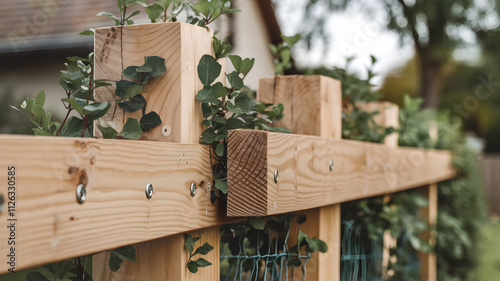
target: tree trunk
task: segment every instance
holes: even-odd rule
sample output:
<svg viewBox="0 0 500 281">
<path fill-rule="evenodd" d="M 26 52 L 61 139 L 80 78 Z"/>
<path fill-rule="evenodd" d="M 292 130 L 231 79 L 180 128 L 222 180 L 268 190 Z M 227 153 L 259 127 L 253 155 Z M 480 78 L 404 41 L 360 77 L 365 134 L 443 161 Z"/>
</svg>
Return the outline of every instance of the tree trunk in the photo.
<svg viewBox="0 0 500 281">
<path fill-rule="evenodd" d="M 423 98 L 422 108 L 437 108 L 439 102 L 439 98 L 442 82 L 442 73 L 443 63 L 441 60 L 434 58 L 431 54 L 427 53 L 425 49 L 417 49 L 418 56 L 420 69 L 420 79 L 419 96 Z"/>
</svg>

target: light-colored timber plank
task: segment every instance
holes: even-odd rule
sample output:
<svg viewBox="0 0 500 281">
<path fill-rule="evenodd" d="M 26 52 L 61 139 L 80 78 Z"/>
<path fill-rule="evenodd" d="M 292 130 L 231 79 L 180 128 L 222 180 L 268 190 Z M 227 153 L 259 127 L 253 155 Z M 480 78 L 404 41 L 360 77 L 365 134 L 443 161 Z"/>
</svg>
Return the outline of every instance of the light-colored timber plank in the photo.
<svg viewBox="0 0 500 281">
<path fill-rule="evenodd" d="M 404 190 L 442 181 L 453 177 L 456 173 L 451 166 L 452 153 L 448 151 L 426 150 L 411 148 L 391 148 L 383 145 L 349 140 L 337 140 L 317 137 L 244 130 L 230 131 L 228 143 L 228 181 L 229 185 L 228 202 L 228 216 L 263 216 L 313 208 Z M 280 171 L 278 184 L 274 182 L 274 174 L 276 170 Z M 329 168 L 330 160 L 334 161 L 333 172 Z M 266 171 L 261 167 L 268 167 Z"/>
<path fill-rule="evenodd" d="M 380 113 L 376 115 L 375 114 L 374 119 L 375 123 L 381 126 L 386 127 L 391 127 L 395 129 L 399 129 L 399 107 L 395 104 L 390 102 L 382 101 L 374 102 L 358 103 L 357 106 L 362 109 L 370 113 L 377 111 Z M 397 132 L 395 132 L 388 135 L 384 140 L 384 144 L 389 147 L 398 147 L 398 138 L 399 136 Z"/>
<path fill-rule="evenodd" d="M 377 111 L 380 112 L 373 117 L 376 124 L 386 128 L 391 127 L 395 129 L 399 129 L 399 107 L 394 103 L 383 101 L 379 101 L 375 102 L 370 102 L 358 103 L 357 106 L 364 111 L 371 113 Z M 388 275 L 387 274 L 390 258 L 390 251 L 397 246 L 397 239 L 392 237 L 389 230 L 384 232 L 383 243 L 382 274 L 383 279 L 387 279 Z M 387 135 L 384 140 L 384 145 L 388 147 L 398 147 L 399 136 L 397 132 Z M 384 197 L 384 201 L 389 202 L 392 194 L 386 194 Z"/>
<path fill-rule="evenodd" d="M 429 202 L 429 207 L 421 209 L 421 215 L 427 222 L 431 227 L 434 227 L 437 221 L 438 205 L 438 184 L 432 184 L 422 188 L 423 194 L 427 197 Z M 420 265 L 421 279 L 423 281 L 436 281 L 437 279 L 436 256 L 435 252 L 429 253 L 425 253 L 419 252 Z M 424 233 L 424 239 L 428 239 L 431 246 L 434 247 L 436 241 L 435 232 L 431 231 L 430 233 Z"/>
<path fill-rule="evenodd" d="M 201 103 L 195 99 L 196 93 L 204 87 L 198 77 L 197 68 L 200 58 L 207 53 L 213 55 L 212 43 L 213 32 L 204 28 L 182 23 L 160 23 L 144 25 L 128 26 L 117 29 L 113 27 L 96 30 L 95 46 L 96 52 L 101 51 L 100 55 L 96 55 L 96 78 L 105 78 L 122 79 L 121 70 L 130 65 L 143 65 L 143 56 L 159 55 L 166 59 L 167 73 L 148 84 L 144 95 L 147 102 L 146 113 L 153 109 L 161 116 L 163 124 L 152 131 L 144 134 L 141 139 L 169 142 L 198 143 L 203 129 Z M 97 273 L 94 277 L 94 281 L 113 279 L 120 279 L 124 272 L 129 276 L 140 276 L 146 267 L 165 267 L 165 260 L 161 258 L 166 247 L 171 249 L 170 256 L 176 256 L 186 255 L 184 247 L 179 247 L 177 243 L 184 239 L 182 233 L 153 242 L 163 247 L 156 248 L 151 246 L 151 242 L 140 243 L 135 245 L 137 262 L 132 265 L 126 264 L 119 272 L 111 273 L 106 264 L 94 263 Z M 186 268 L 186 262 L 179 265 L 169 265 L 169 274 L 177 277 L 171 280 L 191 280 L 184 272 Z M 96 96 L 112 102 L 114 87 L 100 88 Z M 114 113 L 113 123 L 122 124 L 123 113 L 119 110 Z M 213 261 L 212 272 L 218 279 L 219 258 Z M 208 242 L 215 247 L 219 249 L 219 241 L 218 237 Z M 138 112 L 124 115 L 139 119 L 142 113 Z M 161 275 L 152 275 L 149 281 L 162 280 Z M 113 116 L 106 116 L 96 122 L 106 123 Z M 225 72 L 225 59 L 218 61 L 222 66 L 221 74 Z M 119 41 L 111 41 L 107 39 L 111 36 L 119 37 Z M 219 80 L 225 84 L 225 75 L 220 75 Z M 148 257 L 152 255 L 159 258 L 152 260 Z M 218 228 L 214 228 L 211 232 L 218 232 Z M 206 268 L 204 276 L 209 274 Z M 113 61 L 118 63 L 109 63 Z"/>
<path fill-rule="evenodd" d="M 153 79 L 145 86 L 144 95 L 147 101 L 146 112 L 154 111 L 158 113 L 164 123 L 149 132 L 143 133 L 143 139 L 187 143 L 198 143 L 203 130 L 201 110 L 201 104 L 195 99 L 196 93 L 204 87 L 198 77 L 197 68 L 200 58 L 205 54 L 213 54 L 212 45 L 213 32 L 203 28 L 184 23 L 161 23 L 135 25 L 129 26 L 100 28 L 95 30 L 95 79 L 104 79 L 119 80 L 124 79 L 120 72 L 127 67 L 132 65 L 139 66 L 144 64 L 144 56 L 151 56 L 158 55 L 165 59 L 167 74 Z M 130 117 L 140 119 L 142 115 L 141 111 L 125 114 L 115 103 L 115 86 L 96 88 L 95 95 L 96 100 L 110 102 L 112 106 L 106 115 L 97 122 L 102 125 L 107 126 L 109 120 L 116 130 L 120 131 L 126 119 Z M 222 61 L 222 73 L 225 69 L 225 63 Z M 225 80 L 225 76 L 221 75 L 219 79 Z M 96 135 L 101 134 L 96 129 Z"/>
<path fill-rule="evenodd" d="M 219 264 L 220 256 L 220 249 L 213 243 L 220 240 L 220 234 L 218 226 L 210 228 L 188 233 L 196 237 L 202 237 L 195 243 L 195 248 L 207 242 L 216 247 L 211 252 L 204 256 L 197 255 L 192 258 L 195 260 L 202 257 L 212 263 L 210 267 L 200 268 L 198 272 L 194 274 L 187 269 L 188 252 L 185 248 L 185 239 L 183 234 L 175 235 L 142 243 L 135 245 L 137 261 L 135 262 L 125 261 L 117 272 L 110 272 L 107 266 L 109 256 L 109 252 L 103 252 L 93 256 L 93 261 L 94 265 L 93 270 L 93 280 L 120 281 L 151 280 L 174 281 L 184 280 L 189 281 L 215 281 L 220 279 L 220 268 Z"/>
<path fill-rule="evenodd" d="M 269 103 L 282 103 L 285 109 L 283 119 L 274 124 L 288 129 L 295 134 L 312 135 L 333 138 L 341 138 L 341 112 L 342 102 L 341 85 L 340 81 L 327 77 L 319 75 L 291 75 L 289 76 L 280 76 L 260 79 L 259 88 L 257 95 L 257 100 Z"/>
<path fill-rule="evenodd" d="M 285 107 L 283 120 L 276 124 L 289 130 L 293 133 L 319 136 L 340 139 L 342 124 L 342 97 L 340 81 L 323 76 L 316 75 L 306 76 L 278 76 L 274 78 L 261 79 L 257 98 L 262 101 L 276 103 L 281 102 Z M 308 236 L 318 238 L 326 242 L 329 247 L 328 253 L 313 253 L 311 259 L 306 265 L 306 280 L 340 280 L 340 274 L 340 204 L 318 208 L 306 211 L 307 222 L 300 227 Z M 293 270 L 294 280 L 302 280 L 302 270 Z M 265 183 L 266 177 L 258 177 Z"/>
<path fill-rule="evenodd" d="M 0 139 L 1 165 L 6 171 L 0 175 L 0 181 L 7 183 L 7 166 L 16 166 L 16 242 L 17 270 L 64 259 L 88 254 L 179 233 L 215 226 L 232 221 L 226 219 L 224 206 L 210 204 L 208 187 L 211 177 L 208 147 L 203 145 L 117 140 L 86 139 L 58 137 L 15 136 L 1 135 Z M 87 185 L 87 201 L 81 205 L 76 201 L 76 186 L 81 182 Z M 6 227 L 1 227 L 0 234 L 2 238 L 0 252 L 7 253 L 9 231 Z M 149 201 L 145 195 L 145 187 L 149 182 L 153 185 L 155 193 Z M 198 187 L 196 196 L 190 197 L 190 185 L 194 181 Z M 5 223 L 8 217 L 5 205 L 0 217 Z M 8 264 L 2 263 L 0 272 L 7 272 Z M 0 190 L 7 199 L 7 184 Z"/>
</svg>

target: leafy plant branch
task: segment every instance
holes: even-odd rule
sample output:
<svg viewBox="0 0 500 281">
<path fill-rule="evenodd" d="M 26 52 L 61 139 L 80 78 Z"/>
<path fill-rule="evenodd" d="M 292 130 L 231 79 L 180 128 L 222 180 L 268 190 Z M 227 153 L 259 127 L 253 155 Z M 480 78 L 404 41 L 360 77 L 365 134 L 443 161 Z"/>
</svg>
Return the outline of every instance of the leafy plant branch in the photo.
<svg viewBox="0 0 500 281">
<path fill-rule="evenodd" d="M 195 260 L 192 259 L 196 255 L 206 255 L 215 248 L 206 242 L 201 246 L 195 249 L 195 243 L 202 237 L 194 237 L 189 234 L 185 234 L 185 246 L 188 251 L 189 255 L 187 262 L 187 267 L 191 273 L 196 273 L 200 267 L 203 268 L 212 265 L 212 263 L 203 258 L 199 258 Z"/>
</svg>

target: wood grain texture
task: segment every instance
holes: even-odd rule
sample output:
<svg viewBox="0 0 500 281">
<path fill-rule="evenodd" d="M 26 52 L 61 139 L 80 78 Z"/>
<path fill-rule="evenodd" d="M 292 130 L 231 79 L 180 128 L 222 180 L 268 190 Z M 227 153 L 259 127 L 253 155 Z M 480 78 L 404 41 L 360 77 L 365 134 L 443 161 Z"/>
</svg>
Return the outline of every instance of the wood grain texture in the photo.
<svg viewBox="0 0 500 281">
<path fill-rule="evenodd" d="M 280 76 L 269 79 L 261 79 L 258 98 L 267 102 L 281 102 L 285 105 L 284 118 L 279 125 L 295 133 L 313 135 L 340 139 L 342 124 L 342 101 L 341 86 L 339 81 L 322 76 Z M 308 236 L 318 238 L 326 242 L 329 247 L 329 252 L 325 254 L 319 253 L 313 253 L 311 259 L 307 264 L 307 280 L 340 280 L 340 204 L 313 209 L 306 211 L 307 222 L 300 227 Z M 295 280 L 302 280 L 302 270 L 294 271 Z"/>
<path fill-rule="evenodd" d="M 427 222 L 431 227 L 435 226 L 437 221 L 438 209 L 438 184 L 432 184 L 422 188 L 421 189 L 424 195 L 429 201 L 429 207 L 421 209 L 421 215 Z M 420 265 L 421 281 L 437 281 L 436 255 L 434 252 L 430 253 L 423 253 L 419 252 Z M 423 239 L 428 239 L 430 245 L 434 247 L 436 242 L 435 232 L 425 233 Z"/>
<path fill-rule="evenodd" d="M 167 73 L 159 78 L 152 79 L 145 87 L 144 95 L 147 101 L 146 112 L 157 111 L 164 124 L 143 135 L 143 139 L 187 143 L 198 143 L 203 128 L 201 124 L 202 119 L 201 110 L 196 109 L 202 105 L 195 99 L 196 94 L 203 86 L 197 75 L 197 68 L 200 58 L 205 54 L 213 54 L 212 45 L 213 32 L 203 28 L 184 23 L 163 23 L 147 24 L 119 27 L 110 27 L 95 29 L 95 79 L 106 79 L 119 80 L 124 79 L 120 72 L 127 67 L 133 65 L 139 66 L 144 64 L 144 56 L 151 56 L 158 55 L 165 59 Z M 120 131 L 125 120 L 129 117 L 140 119 L 142 112 L 125 113 L 120 108 L 116 106 L 114 94 L 115 86 L 96 88 L 95 95 L 96 100 L 110 102 L 112 106 L 107 115 L 95 122 L 105 126 L 109 125 Z M 171 132 L 164 134 L 165 126 L 169 126 Z M 222 62 L 223 68 L 226 64 Z M 101 134 L 96 131 L 96 135 Z"/>
<path fill-rule="evenodd" d="M 243 139 L 267 140 L 267 144 L 260 142 L 258 151 L 254 146 L 242 146 L 237 155 L 228 154 L 229 191 L 228 196 L 228 216 L 264 216 L 314 208 L 398 191 L 421 186 L 452 178 L 456 173 L 451 166 L 452 155 L 449 151 L 426 150 L 411 148 L 391 148 L 384 145 L 347 140 L 338 140 L 309 136 L 242 130 L 238 132 L 230 132 L 228 148 Z M 249 159 L 264 159 L 267 164 L 267 171 L 256 171 L 253 164 L 244 164 L 255 162 Z M 279 182 L 274 184 L 274 171 L 279 169 Z M 333 171 L 328 170 L 330 160 L 334 161 Z M 262 184 L 263 173 L 267 178 L 267 184 Z M 267 149 L 261 148 L 265 145 Z"/>
<path fill-rule="evenodd" d="M 54 137 L 14 136 L 2 135 L 0 139 L 1 165 L 7 170 L 8 166 L 16 166 L 17 207 L 15 215 L 18 221 L 17 228 L 16 254 L 18 258 L 16 270 L 101 251 L 170 235 L 219 225 L 230 222 L 225 216 L 225 207 L 218 205 L 212 205 L 209 199 L 208 187 L 211 177 L 208 147 L 197 144 L 182 144 L 118 140 L 107 140 Z M 87 201 L 83 204 L 77 203 L 75 192 L 79 182 L 87 185 Z M 154 195 L 149 201 L 145 195 L 145 187 L 149 182 L 154 186 Z M 189 191 L 192 181 L 198 186 L 196 196 L 191 197 Z M 8 245 L 6 239 L 0 242 L 0 251 L 6 254 Z M 2 227 L 0 234 L 5 239 L 9 236 L 8 228 Z M 8 217 L 5 206 L 0 218 L 5 222 Z M 7 172 L 0 174 L 0 181 L 7 183 Z M 1 273 L 7 272 L 7 264 L 3 263 L 0 268 Z M 6 199 L 7 185 L 3 186 L 1 191 Z"/>
<path fill-rule="evenodd" d="M 196 255 L 194 259 L 202 257 L 213 263 L 210 267 L 200 268 L 198 272 L 194 274 L 189 272 L 187 268 L 187 261 L 189 257 L 184 245 L 185 239 L 182 234 L 176 235 L 141 243 L 133 246 L 136 248 L 137 262 L 125 261 L 117 272 L 110 272 L 107 264 L 109 256 L 109 252 L 103 252 L 93 256 L 93 280 L 120 281 L 152 280 L 173 281 L 185 280 L 188 281 L 215 281 L 220 279 L 220 268 L 219 264 L 220 256 L 220 249 L 213 243 L 220 240 L 220 234 L 218 226 L 201 230 L 189 233 L 195 237 L 202 237 L 195 243 L 195 248 L 207 242 L 216 247 L 210 253 L 204 256 Z"/>
<path fill-rule="evenodd" d="M 398 105 L 390 102 L 381 101 L 379 102 L 372 102 L 358 103 L 357 106 L 362 109 L 370 113 L 377 111 L 380 113 L 374 116 L 374 120 L 378 125 L 386 127 L 392 127 L 395 129 L 399 129 L 399 109 Z M 398 147 L 398 138 L 399 136 L 397 132 L 387 135 L 384 141 L 384 145 L 391 147 Z"/>
<path fill-rule="evenodd" d="M 257 100 L 270 103 L 282 103 L 284 106 L 284 118 L 275 124 L 288 129 L 293 133 L 307 135 L 312 135 L 333 138 L 341 138 L 341 114 L 336 114 L 341 111 L 342 102 L 341 85 L 340 81 L 328 77 L 317 75 L 292 75 L 288 76 L 279 76 L 271 78 L 264 78 L 260 80 Z"/>
</svg>

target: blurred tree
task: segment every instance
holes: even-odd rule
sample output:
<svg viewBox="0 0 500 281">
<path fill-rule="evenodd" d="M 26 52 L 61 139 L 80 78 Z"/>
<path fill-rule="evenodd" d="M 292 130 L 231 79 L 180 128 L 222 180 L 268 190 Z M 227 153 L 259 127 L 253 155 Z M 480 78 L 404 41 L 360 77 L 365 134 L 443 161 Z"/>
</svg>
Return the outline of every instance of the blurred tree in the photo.
<svg viewBox="0 0 500 281">
<path fill-rule="evenodd" d="M 309 23 L 301 26 L 304 38 L 310 47 L 316 36 L 322 36 L 324 43 L 328 44 L 326 33 L 326 19 L 333 12 L 347 9 L 353 3 L 359 4 L 366 13 L 367 17 L 374 19 L 374 15 L 381 10 L 385 17 L 385 23 L 388 29 L 398 33 L 402 43 L 413 42 L 417 57 L 419 77 L 419 86 L 418 93 L 424 100 L 423 107 L 437 107 L 439 99 L 439 93 L 442 85 L 445 63 L 450 60 L 454 51 L 458 49 L 466 50 L 481 40 L 484 35 L 498 27 L 498 17 L 495 0 L 486 0 L 482 1 L 472 0 L 382 0 L 375 2 L 360 0 L 311 0 L 306 2 L 302 22 Z M 284 0 L 274 0 L 277 5 Z"/>
</svg>

